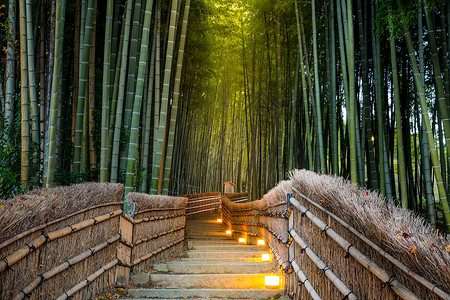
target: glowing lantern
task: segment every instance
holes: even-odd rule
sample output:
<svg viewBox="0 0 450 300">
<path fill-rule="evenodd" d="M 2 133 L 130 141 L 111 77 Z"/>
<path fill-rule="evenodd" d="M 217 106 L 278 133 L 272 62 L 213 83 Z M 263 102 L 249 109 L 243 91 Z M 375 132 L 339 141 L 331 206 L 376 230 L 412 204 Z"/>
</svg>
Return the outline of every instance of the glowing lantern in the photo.
<svg viewBox="0 0 450 300">
<path fill-rule="evenodd" d="M 245 244 L 246 243 L 246 239 L 244 238 L 239 238 L 238 242 L 241 243 Z"/>
<path fill-rule="evenodd" d="M 266 262 L 271 261 L 271 257 L 270 254 L 262 254 L 262 256 L 261 260 L 264 262 Z"/>
<path fill-rule="evenodd" d="M 227 230 L 226 233 L 226 235 L 231 235 L 232 234 L 231 230 Z"/>
<path fill-rule="evenodd" d="M 257 241 L 257 245 L 260 246 L 264 246 L 265 245 L 265 241 L 261 239 Z"/>
<path fill-rule="evenodd" d="M 267 275 L 269 276 L 265 276 L 265 286 L 269 288 L 274 288 L 280 286 L 280 277 L 275 275 Z"/>
<path fill-rule="evenodd" d="M 218 218 L 220 219 L 217 219 L 217 223 L 222 223 L 222 219 Z"/>
</svg>

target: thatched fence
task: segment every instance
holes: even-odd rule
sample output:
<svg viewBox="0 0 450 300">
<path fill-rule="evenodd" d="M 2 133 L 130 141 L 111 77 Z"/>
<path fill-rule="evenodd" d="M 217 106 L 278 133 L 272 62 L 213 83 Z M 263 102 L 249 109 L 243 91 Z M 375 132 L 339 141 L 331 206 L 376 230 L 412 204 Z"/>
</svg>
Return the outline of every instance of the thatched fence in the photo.
<svg viewBox="0 0 450 300">
<path fill-rule="evenodd" d="M 121 208 L 122 204 L 123 186 L 119 184 L 99 184 L 89 183 L 73 186 L 39 190 L 7 200 L 0 200 L 0 299 L 21 299 L 25 298 L 38 299 L 87 299 L 95 296 L 117 283 L 127 284 L 131 271 L 147 269 L 150 263 L 172 257 L 182 250 L 182 243 L 184 236 L 186 198 L 151 196 L 140 194 L 129 194 L 128 200 L 136 202 L 139 210 L 133 219 L 123 213 Z"/>
<path fill-rule="evenodd" d="M 240 193 L 235 193 L 225 194 L 226 197 L 230 200 L 235 203 L 242 203 L 251 201 L 251 199 L 249 199 L 249 196 L 247 192 L 244 192 Z"/>
<path fill-rule="evenodd" d="M 375 193 L 357 188 L 340 178 L 325 176 L 306 171 L 296 171 L 291 174 L 291 180 L 282 182 L 260 200 L 247 203 L 234 203 L 226 197 L 222 197 L 222 215 L 225 224 L 233 230 L 234 235 L 255 235 L 264 237 L 271 248 L 275 257 L 285 272 L 285 285 L 287 294 L 296 299 L 449 299 L 449 252 L 448 240 L 429 229 L 421 219 L 402 209 L 387 204 Z"/>
<path fill-rule="evenodd" d="M 220 192 L 213 192 L 209 193 L 193 194 L 180 196 L 188 199 L 186 209 L 186 216 L 190 216 L 207 213 L 218 212 L 220 208 L 221 204 L 221 196 Z"/>
</svg>

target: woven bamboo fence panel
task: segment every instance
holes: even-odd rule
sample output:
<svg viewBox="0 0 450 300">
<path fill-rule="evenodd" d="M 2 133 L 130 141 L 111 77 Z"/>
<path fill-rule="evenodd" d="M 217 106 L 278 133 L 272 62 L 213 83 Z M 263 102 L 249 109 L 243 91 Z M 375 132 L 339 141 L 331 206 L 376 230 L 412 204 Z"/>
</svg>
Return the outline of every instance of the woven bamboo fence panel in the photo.
<svg viewBox="0 0 450 300">
<path fill-rule="evenodd" d="M 225 224 L 237 234 L 262 236 L 271 248 L 275 257 L 284 271 L 286 293 L 295 299 L 449 299 L 448 294 L 437 285 L 426 286 L 426 280 L 417 275 L 399 267 L 386 257 L 386 253 L 377 249 L 352 227 L 344 223 L 330 212 L 319 206 L 314 200 L 306 197 L 296 189 L 292 181 L 283 181 L 260 200 L 246 203 L 234 203 L 226 196 L 222 196 L 222 217 Z M 288 209 L 287 198 L 288 192 L 293 194 Z"/>
<path fill-rule="evenodd" d="M 28 229 L 23 232 L 4 241 L 0 245 L 0 299 L 22 299 L 28 297 L 32 299 L 55 299 L 61 296 L 71 288 L 82 282 L 88 277 L 109 264 L 116 264 L 116 246 L 119 240 L 119 218 L 122 213 L 121 207 L 122 201 L 123 185 L 85 184 L 71 187 L 37 191 L 34 195 L 27 194 L 5 202 L 8 210 L 0 211 L 0 221 L 9 220 L 15 213 L 15 207 L 7 205 L 21 200 L 29 207 L 28 211 L 19 210 L 23 215 L 24 221 L 39 222 L 36 212 L 40 212 L 40 208 L 45 207 L 44 203 L 35 203 L 36 200 L 44 202 L 48 199 L 52 200 L 53 209 L 61 212 L 49 212 L 43 211 L 44 218 L 39 226 L 28 228 L 17 225 L 19 229 Z M 75 299 L 86 299 L 111 286 L 114 282 L 114 267 L 101 272 L 89 286 L 73 294 Z M 85 191 L 87 199 L 78 203 L 73 204 Z M 89 198 L 96 205 L 90 206 Z M 61 213 L 67 216 L 59 217 Z M 74 212 L 75 207 L 80 210 Z"/>
<path fill-rule="evenodd" d="M 133 266 L 133 271 L 140 272 L 148 270 L 153 263 L 173 259 L 175 256 L 183 251 L 184 234 L 186 215 L 186 205 L 189 199 L 185 197 L 174 197 L 150 195 L 135 193 L 131 193 L 127 195 L 127 199 L 136 203 L 136 212 L 134 217 L 133 236 L 133 249 L 131 259 Z"/>
<path fill-rule="evenodd" d="M 230 200 L 235 203 L 243 203 L 251 201 L 251 199 L 249 199 L 249 196 L 247 192 L 244 192 L 240 193 L 235 193 L 225 194 L 226 197 Z"/>
<path fill-rule="evenodd" d="M 220 210 L 221 202 L 220 198 L 221 196 L 220 192 L 212 192 L 210 193 L 192 194 L 180 196 L 188 199 L 186 209 L 186 216 L 191 216 L 208 213 L 217 212 Z"/>
<path fill-rule="evenodd" d="M 5 240 L 0 240 L 0 299 L 90 299 L 107 290 L 117 283 L 127 284 L 130 272 L 145 270 L 153 263 L 171 258 L 183 250 L 186 198 L 157 196 L 133 193 L 129 194 L 128 199 L 136 202 L 139 210 L 133 219 L 121 211 L 123 186 L 119 184 L 85 184 L 76 186 L 35 191 L 34 195 L 25 195 L 1 202 L 2 208 L 7 207 L 11 210 L 0 210 L 0 222 L 12 222 L 14 226 L 3 226 L 0 235 L 9 237 Z M 13 217 L 19 215 L 10 204 L 22 201 L 18 209 L 25 223 L 29 215 L 30 223 L 39 225 L 31 228 L 15 221 Z M 31 205 L 37 196 L 42 202 L 51 201 L 51 206 L 41 202 L 32 207 Z M 66 207 L 60 212 L 48 212 L 53 206 Z M 45 216 L 40 225 L 37 212 Z M 14 235 L 10 232 L 24 230 L 22 233 Z M 23 207 L 29 208 L 26 212 Z"/>
</svg>

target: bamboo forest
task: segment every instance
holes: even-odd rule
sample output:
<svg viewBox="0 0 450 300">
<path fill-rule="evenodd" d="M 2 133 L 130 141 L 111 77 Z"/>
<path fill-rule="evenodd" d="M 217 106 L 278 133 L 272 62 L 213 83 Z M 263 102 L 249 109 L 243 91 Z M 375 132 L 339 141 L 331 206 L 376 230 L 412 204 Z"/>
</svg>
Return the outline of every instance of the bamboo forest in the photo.
<svg viewBox="0 0 450 300">
<path fill-rule="evenodd" d="M 450 225 L 449 197 L 450 189 L 450 2 L 443 0 L 309 0 L 1 0 L 0 5 L 0 140 L 0 197 L 5 199 L 32 189 L 89 181 L 123 183 L 126 194 L 132 191 L 170 195 L 222 191 L 224 181 L 234 182 L 237 191 L 247 191 L 252 199 L 258 199 L 296 168 L 344 177 L 354 184 L 380 193 L 386 201 L 411 210 L 427 219 L 433 227 L 448 232 Z"/>
</svg>

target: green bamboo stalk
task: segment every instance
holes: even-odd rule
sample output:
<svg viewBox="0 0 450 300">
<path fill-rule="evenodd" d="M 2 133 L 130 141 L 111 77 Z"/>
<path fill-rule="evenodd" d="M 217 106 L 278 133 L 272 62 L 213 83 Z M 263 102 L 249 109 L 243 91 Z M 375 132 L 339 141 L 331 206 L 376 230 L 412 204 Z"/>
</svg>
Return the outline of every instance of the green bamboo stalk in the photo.
<svg viewBox="0 0 450 300">
<path fill-rule="evenodd" d="M 112 20 L 113 12 L 113 0 L 107 0 L 105 32 L 104 60 L 103 71 L 102 100 L 102 108 L 101 131 L 101 142 L 100 165 L 100 182 L 108 182 L 108 146 L 109 111 L 110 89 L 111 63 L 111 51 L 112 53 L 111 44 L 112 32 L 113 18 Z"/>
<path fill-rule="evenodd" d="M 91 36 L 94 14 L 94 0 L 88 0 L 86 19 L 84 28 L 83 47 L 80 63 L 80 72 L 78 96 L 75 137 L 74 150 L 73 170 L 75 174 L 81 174 L 81 164 L 83 140 L 84 114 L 88 80 L 89 49 L 90 48 Z"/>
<path fill-rule="evenodd" d="M 435 146 L 435 142 L 429 117 L 427 105 L 424 93 L 424 87 L 421 79 L 413 46 L 411 35 L 409 29 L 403 21 L 402 24 L 403 30 L 414 75 L 414 80 L 422 111 L 421 113 L 424 125 L 426 129 L 426 137 L 428 139 L 430 154 L 439 195 L 439 199 L 442 205 L 445 219 L 447 232 L 450 231 L 450 212 L 445 189 L 442 178 L 440 166 L 437 155 Z M 400 5 L 399 1 L 396 2 Z"/>
<path fill-rule="evenodd" d="M 333 174 L 338 175 L 339 173 L 338 140 L 337 120 L 336 97 L 337 88 L 336 79 L 337 74 L 336 69 L 336 49 L 335 26 L 335 22 L 334 1 L 330 1 L 330 16 L 329 20 L 330 50 L 331 61 L 330 68 L 331 85 L 330 88 L 330 104 L 331 128 L 331 148 L 332 166 L 332 170 Z"/>
<path fill-rule="evenodd" d="M 379 175 L 380 183 L 380 191 L 382 195 L 387 196 L 386 186 L 386 182 L 384 160 L 384 120 L 383 115 L 384 111 L 383 104 L 382 86 L 381 65 L 381 51 L 380 40 L 376 37 L 375 28 L 374 28 L 372 33 L 373 35 L 374 66 L 375 80 L 376 107 L 377 125 L 377 137 L 376 137 L 378 146 L 377 150 Z M 372 19 L 375 20 L 375 15 L 372 15 Z"/>
<path fill-rule="evenodd" d="M 350 108 L 348 116 L 349 127 L 350 161 L 351 181 L 356 185 L 359 181 L 358 176 L 358 172 L 356 144 L 356 123 L 355 119 L 356 113 L 356 105 L 355 74 L 354 44 L 353 18 L 352 9 L 352 5 L 351 0 L 347 0 L 348 38 L 349 39 L 348 46 L 348 53 L 349 75 L 349 108 Z"/>
<path fill-rule="evenodd" d="M 63 40 L 64 34 L 65 12 L 66 1 L 61 0 L 57 0 L 56 5 L 56 12 L 55 39 L 54 64 L 52 80 L 52 86 L 50 110 L 50 115 L 48 135 L 48 155 L 45 187 L 49 188 L 53 186 L 55 167 L 55 163 L 56 141 L 58 128 L 57 124 L 58 118 L 58 108 L 60 104 L 61 96 L 62 65 L 63 55 Z"/>
<path fill-rule="evenodd" d="M 317 114 L 317 132 L 318 146 L 320 162 L 320 167 L 321 173 L 326 174 L 326 165 L 325 161 L 323 141 L 322 124 L 322 118 L 320 98 L 320 87 L 319 83 L 318 58 L 317 35 L 316 23 L 315 10 L 315 0 L 312 0 L 312 17 L 313 39 L 313 45 L 314 67 L 314 77 L 315 81 L 314 85 L 315 91 L 315 103 Z"/>
<path fill-rule="evenodd" d="M 11 127 L 13 122 L 14 101 L 13 97 L 15 88 L 15 51 L 14 42 L 16 38 L 15 22 L 16 16 L 16 0 L 9 0 L 8 11 L 8 18 L 9 38 L 7 42 L 7 54 L 6 71 L 5 75 L 6 79 L 6 85 L 5 112 L 5 117 L 7 129 Z"/>
<path fill-rule="evenodd" d="M 36 85 L 35 64 L 34 45 L 33 34 L 32 13 L 32 9 L 31 0 L 26 0 L 26 19 L 27 41 L 27 52 L 28 66 L 29 88 L 31 111 L 32 121 L 31 119 L 32 129 L 32 141 L 36 146 L 39 145 L 39 122 L 38 99 Z M 35 161 L 37 160 L 37 156 L 35 156 Z"/>
<path fill-rule="evenodd" d="M 439 57 L 439 52 L 437 48 L 436 38 L 436 34 L 430 12 L 430 9 L 427 0 L 424 0 L 424 5 L 425 17 L 428 27 L 429 42 L 432 54 L 431 56 L 433 65 L 435 82 L 437 97 L 438 110 L 441 121 L 442 120 L 444 127 L 445 141 L 447 153 L 447 162 L 450 167 L 450 121 L 449 114 L 450 104 L 447 103 L 446 94 L 444 86 L 444 82 L 441 74 L 441 63 Z M 441 171 L 443 176 L 444 184 L 445 186 L 445 158 L 442 162 L 442 167 Z M 446 66 L 446 58 L 442 63 Z M 450 191 L 447 191 L 448 195 L 450 195 Z M 441 141 L 439 144 L 442 145 Z"/>
<path fill-rule="evenodd" d="M 146 0 L 144 22 L 142 32 L 142 40 L 140 48 L 140 55 L 138 71 L 136 83 L 135 96 L 133 107 L 133 111 L 130 132 L 130 139 L 128 149 L 128 157 L 126 178 L 125 191 L 125 196 L 134 189 L 134 181 L 137 155 L 136 154 L 139 137 L 139 126 L 141 111 L 142 98 L 144 91 L 144 83 L 148 57 L 148 50 L 150 35 L 150 29 L 153 5 L 153 0 Z"/>
<path fill-rule="evenodd" d="M 20 35 L 20 52 L 21 86 L 21 183 L 23 189 L 27 188 L 29 182 L 30 156 L 30 127 L 29 112 L 30 106 L 28 94 L 28 74 L 27 51 L 26 14 L 26 5 L 25 0 L 20 0 L 19 3 Z"/>
<path fill-rule="evenodd" d="M 119 93 L 119 82 L 121 71 L 120 73 L 120 68 L 122 60 L 122 56 L 124 37 L 125 26 L 121 26 L 121 33 L 120 37 L 119 46 L 116 63 L 114 66 L 114 77 L 110 77 L 115 79 L 112 82 L 113 84 L 111 96 L 111 101 L 109 113 L 109 122 L 108 127 L 109 125 L 108 140 L 108 147 L 107 152 L 109 176 L 111 176 L 111 168 L 112 154 L 113 142 L 115 123 L 118 93 Z"/>
<path fill-rule="evenodd" d="M 295 9 L 297 26 L 298 46 L 299 55 L 300 67 L 303 95 L 303 99 L 305 115 L 305 120 L 306 144 L 308 161 L 308 165 L 309 169 L 313 169 L 313 160 L 312 162 L 313 155 L 311 141 L 311 132 L 309 116 L 309 109 L 307 92 L 307 88 L 305 74 L 305 68 L 303 59 L 302 40 L 301 34 L 299 13 L 298 9 L 297 0 L 295 2 Z"/>
<path fill-rule="evenodd" d="M 125 16 L 124 29 L 120 68 L 119 77 L 118 91 L 116 107 L 116 115 L 114 125 L 114 132 L 112 144 L 111 171 L 111 182 L 117 182 L 118 178 L 120 137 L 122 124 L 122 117 L 125 94 L 125 80 L 127 67 L 130 32 L 131 14 L 133 5 L 133 1 L 129 0 L 127 3 Z"/>
<path fill-rule="evenodd" d="M 370 95 L 368 73 L 367 53 L 366 46 L 366 39 L 364 35 L 363 16 L 362 9 L 361 0 L 357 0 L 358 10 L 359 27 L 360 37 L 360 46 L 361 60 L 362 74 L 363 103 L 364 109 L 364 121 L 366 133 L 366 140 L 368 148 L 367 157 L 368 162 L 369 182 L 370 182 L 369 187 L 375 190 L 379 189 L 377 169 L 374 150 L 374 141 L 373 139 L 374 135 L 372 130 L 371 113 Z M 364 145 L 364 139 L 362 139 L 362 145 Z"/>
<path fill-rule="evenodd" d="M 186 0 L 184 10 L 183 21 L 181 31 L 177 61 L 177 65 L 175 79 L 173 97 L 170 120 L 170 125 L 168 135 L 167 153 L 166 157 L 164 177 L 163 188 L 163 194 L 168 194 L 168 190 L 169 186 L 172 163 L 173 145 L 174 143 L 175 131 L 177 120 L 177 112 L 178 104 L 180 96 L 180 89 L 185 45 L 189 14 L 190 6 L 190 0 Z"/>
<path fill-rule="evenodd" d="M 401 120 L 400 94 L 399 85 L 397 66 L 397 58 L 395 46 L 395 40 L 391 32 L 390 43 L 391 58 L 392 70 L 392 83 L 394 90 L 395 121 L 396 121 L 397 144 L 398 162 L 399 172 L 400 196 L 402 207 L 408 208 L 408 195 L 406 177 L 405 157 L 404 153 L 403 140 L 403 132 Z M 392 27 L 392 19 L 390 19 L 390 24 Z"/>
<path fill-rule="evenodd" d="M 281 71 L 281 51 L 280 22 L 278 19 L 277 23 L 276 36 L 276 60 L 277 98 L 276 112 L 277 116 L 276 120 L 277 152 L 277 181 L 280 181 L 284 179 L 283 164 L 283 114 L 282 92 Z"/>
<path fill-rule="evenodd" d="M 126 88 L 123 119 L 122 126 L 122 132 L 125 133 L 125 136 L 130 137 L 130 129 L 132 118 L 133 105 L 135 97 L 136 78 L 137 68 L 137 62 L 139 59 L 139 38 L 141 30 L 140 19 L 142 3 L 142 0 L 135 0 L 133 11 L 133 20 L 131 26 L 131 36 L 130 47 L 128 55 L 128 69 L 126 83 Z M 129 140 L 128 140 L 120 145 L 120 158 L 119 167 L 121 172 L 126 172 L 127 168 L 129 150 L 128 152 Z"/>
<path fill-rule="evenodd" d="M 154 147 L 152 177 L 152 181 L 150 193 L 153 194 L 161 194 L 162 188 L 165 153 L 165 147 L 166 141 L 165 134 L 167 122 L 167 116 L 169 92 L 170 88 L 171 71 L 175 40 L 175 25 L 178 0 L 172 0 L 172 6 L 170 20 L 169 34 L 167 44 L 167 49 L 164 79 L 163 90 L 161 102 L 161 110 L 159 116 L 159 124 L 158 128 L 155 132 L 156 139 Z"/>
<path fill-rule="evenodd" d="M 144 171 L 143 175 L 144 179 L 142 182 L 141 189 L 142 192 L 147 192 L 148 181 L 147 179 L 149 172 L 149 163 L 150 149 L 153 143 L 150 143 L 151 136 L 151 132 L 152 106 L 154 98 L 154 89 L 156 49 L 156 29 L 154 35 L 152 46 L 152 53 L 150 63 L 150 71 L 147 86 L 148 84 L 148 93 L 146 118 L 144 119 L 145 125 L 144 135 L 143 142 L 143 149 L 142 153 L 141 166 Z"/>
</svg>

